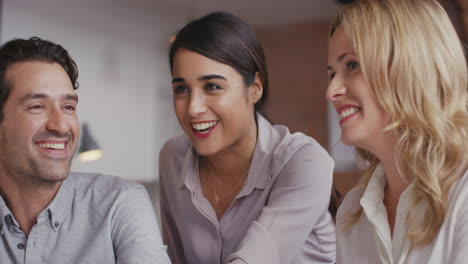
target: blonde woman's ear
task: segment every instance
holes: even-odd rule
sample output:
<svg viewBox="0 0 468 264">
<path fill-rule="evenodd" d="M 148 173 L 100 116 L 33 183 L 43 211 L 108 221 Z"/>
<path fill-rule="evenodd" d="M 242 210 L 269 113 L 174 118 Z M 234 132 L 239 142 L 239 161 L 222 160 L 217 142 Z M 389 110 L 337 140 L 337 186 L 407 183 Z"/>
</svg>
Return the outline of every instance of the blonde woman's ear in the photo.
<svg viewBox="0 0 468 264">
<path fill-rule="evenodd" d="M 255 75 L 254 80 L 249 90 L 249 95 L 253 103 L 256 103 L 262 97 L 263 91 L 263 85 L 260 77 L 258 71 Z"/>
</svg>

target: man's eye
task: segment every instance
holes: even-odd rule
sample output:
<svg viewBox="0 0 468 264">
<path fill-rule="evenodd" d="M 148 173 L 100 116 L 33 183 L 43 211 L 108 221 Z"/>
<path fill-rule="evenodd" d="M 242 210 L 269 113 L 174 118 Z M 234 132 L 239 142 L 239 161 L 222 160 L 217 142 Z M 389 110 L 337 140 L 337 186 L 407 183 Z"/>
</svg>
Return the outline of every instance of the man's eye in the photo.
<svg viewBox="0 0 468 264">
<path fill-rule="evenodd" d="M 71 111 L 75 111 L 76 109 L 76 107 L 72 105 L 67 105 L 66 104 L 65 109 Z"/>
<path fill-rule="evenodd" d="M 334 77 L 336 74 L 337 73 L 334 72 L 330 73 L 328 77 L 328 78 L 330 82 Z"/>
<path fill-rule="evenodd" d="M 189 93 L 189 89 L 186 87 L 182 85 L 178 85 L 173 88 L 174 94 L 185 94 Z"/>
<path fill-rule="evenodd" d="M 347 67 L 349 71 L 352 71 L 357 68 L 361 66 L 360 65 L 358 62 L 354 61 L 350 61 L 347 63 Z"/>
<path fill-rule="evenodd" d="M 31 106 L 27 109 L 34 110 L 38 110 L 43 109 L 43 106 L 41 105 L 34 105 L 32 106 Z"/>
</svg>

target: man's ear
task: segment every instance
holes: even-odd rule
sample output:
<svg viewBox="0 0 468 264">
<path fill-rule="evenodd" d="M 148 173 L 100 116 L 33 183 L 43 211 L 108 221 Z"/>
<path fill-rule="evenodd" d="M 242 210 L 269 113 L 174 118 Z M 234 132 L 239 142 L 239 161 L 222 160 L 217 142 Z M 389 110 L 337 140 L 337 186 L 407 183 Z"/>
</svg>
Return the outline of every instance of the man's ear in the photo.
<svg viewBox="0 0 468 264">
<path fill-rule="evenodd" d="M 258 71 L 255 75 L 254 80 L 249 89 L 249 96 L 251 100 L 254 104 L 259 101 L 262 96 L 263 92 L 263 84 L 260 77 Z"/>
</svg>

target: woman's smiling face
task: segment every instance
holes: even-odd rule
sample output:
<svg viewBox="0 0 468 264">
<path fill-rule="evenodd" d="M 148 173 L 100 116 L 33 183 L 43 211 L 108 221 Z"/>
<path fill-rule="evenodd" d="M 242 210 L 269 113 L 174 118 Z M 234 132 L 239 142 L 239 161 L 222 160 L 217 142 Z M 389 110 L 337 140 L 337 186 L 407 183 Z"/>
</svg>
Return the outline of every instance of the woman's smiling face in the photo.
<svg viewBox="0 0 468 264">
<path fill-rule="evenodd" d="M 371 93 L 370 86 L 364 77 L 360 67 L 360 62 L 358 56 L 355 51 L 351 40 L 345 31 L 343 26 L 339 26 L 329 40 L 328 71 L 329 83 L 326 95 L 328 100 L 332 102 L 336 110 L 340 116 L 340 126 L 342 130 L 341 140 L 346 144 L 366 149 L 370 151 L 376 146 L 377 141 L 383 138 L 384 128 L 390 123 L 389 116 L 377 102 L 375 98 Z"/>
<path fill-rule="evenodd" d="M 254 104 L 256 100 L 250 91 L 251 87 L 247 88 L 242 77 L 235 69 L 228 65 L 216 61 L 194 52 L 184 49 L 180 49 L 175 53 L 173 68 L 173 78 L 172 82 L 175 113 L 181 126 L 190 139 L 197 152 L 203 156 L 208 156 L 229 150 L 233 146 L 241 143 L 244 138 L 249 136 L 252 131 L 251 125 L 255 126 L 254 115 Z"/>
</svg>

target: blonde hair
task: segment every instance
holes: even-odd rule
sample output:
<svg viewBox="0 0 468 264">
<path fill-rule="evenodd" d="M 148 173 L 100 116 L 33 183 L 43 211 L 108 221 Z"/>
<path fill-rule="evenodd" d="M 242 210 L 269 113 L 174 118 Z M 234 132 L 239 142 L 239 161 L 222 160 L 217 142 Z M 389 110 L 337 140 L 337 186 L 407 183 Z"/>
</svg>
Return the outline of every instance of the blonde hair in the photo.
<svg viewBox="0 0 468 264">
<path fill-rule="evenodd" d="M 397 138 L 395 161 L 398 171 L 409 182 L 414 184 L 414 194 L 406 223 L 409 229 L 408 238 L 414 245 L 424 245 L 432 241 L 443 223 L 446 214 L 448 195 L 451 186 L 468 169 L 467 152 L 468 148 L 467 79 L 467 65 L 462 44 L 445 11 L 435 0 L 359 0 L 344 7 L 332 25 L 330 37 L 341 24 L 352 40 L 361 63 L 361 67 L 364 77 L 369 83 L 372 95 L 390 116 L 392 123 L 385 130 Z M 373 172 L 380 162 L 377 157 L 368 151 L 357 148 L 358 156 L 367 164 L 358 197 L 362 196 Z M 420 222 L 416 223 L 412 208 L 421 203 L 425 206 L 425 215 Z M 362 215 L 362 208 L 350 215 L 351 225 Z"/>
</svg>

